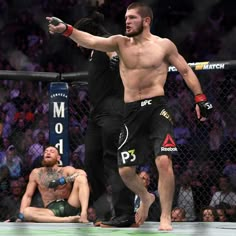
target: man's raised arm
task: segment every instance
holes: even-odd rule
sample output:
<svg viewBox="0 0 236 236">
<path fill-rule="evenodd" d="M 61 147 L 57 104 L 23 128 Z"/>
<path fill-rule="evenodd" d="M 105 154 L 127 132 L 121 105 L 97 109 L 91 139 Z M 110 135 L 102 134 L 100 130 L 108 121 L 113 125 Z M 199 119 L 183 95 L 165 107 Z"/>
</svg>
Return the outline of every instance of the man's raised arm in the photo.
<svg viewBox="0 0 236 236">
<path fill-rule="evenodd" d="M 68 24 L 67 24 L 58 18 L 54 17 L 46 17 L 49 23 L 48 27 L 49 29 L 49 33 L 54 34 L 56 33 L 64 35 L 65 37 L 69 37 L 75 42 L 79 45 L 86 48 L 93 49 L 105 52 L 109 52 L 118 51 L 118 38 L 123 36 L 120 35 L 112 36 L 108 38 L 101 37 L 92 35 L 86 32 L 80 31 Z"/>
</svg>

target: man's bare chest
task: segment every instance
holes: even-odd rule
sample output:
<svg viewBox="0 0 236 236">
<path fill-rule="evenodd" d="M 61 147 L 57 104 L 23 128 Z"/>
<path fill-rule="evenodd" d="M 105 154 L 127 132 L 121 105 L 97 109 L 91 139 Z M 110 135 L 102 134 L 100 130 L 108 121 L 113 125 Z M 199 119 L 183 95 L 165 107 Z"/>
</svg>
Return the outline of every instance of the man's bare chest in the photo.
<svg viewBox="0 0 236 236">
<path fill-rule="evenodd" d="M 40 186 L 48 188 L 49 184 L 52 180 L 56 180 L 61 177 L 63 176 L 63 171 L 61 170 L 56 171 L 52 170 L 54 171 L 40 171 L 38 174 L 38 181 Z"/>
<path fill-rule="evenodd" d="M 125 50 L 122 57 L 125 67 L 131 69 L 138 69 L 157 68 L 161 66 L 163 62 L 164 58 L 164 54 L 162 50 L 157 50 L 156 48 L 152 47 L 150 47 L 147 43 L 146 47 L 145 45 L 141 47 L 135 46 L 137 47 L 130 47 Z"/>
</svg>

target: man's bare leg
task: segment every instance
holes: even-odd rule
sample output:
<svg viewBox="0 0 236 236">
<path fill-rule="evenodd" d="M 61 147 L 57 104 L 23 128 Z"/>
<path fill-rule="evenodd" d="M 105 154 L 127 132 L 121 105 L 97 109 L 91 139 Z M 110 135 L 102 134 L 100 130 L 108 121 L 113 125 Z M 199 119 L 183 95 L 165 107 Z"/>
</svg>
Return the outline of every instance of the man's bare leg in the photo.
<svg viewBox="0 0 236 236">
<path fill-rule="evenodd" d="M 80 222 L 83 223 L 87 223 L 89 222 L 87 218 L 87 214 L 89 198 L 89 193 L 90 191 L 88 185 L 87 178 L 82 180 L 79 189 L 80 187 L 79 192 L 79 199 L 81 206 Z"/>
<path fill-rule="evenodd" d="M 81 211 L 79 223 L 87 223 L 89 222 L 87 218 L 87 213 L 89 198 L 89 193 L 90 193 L 87 177 L 83 175 L 78 175 L 80 176 L 76 177 L 74 183 L 72 191 L 70 196 L 68 200 L 68 203 L 75 207 L 81 207 Z"/>
<path fill-rule="evenodd" d="M 130 167 L 123 167 L 119 168 L 119 172 L 121 176 L 122 179 L 128 188 L 130 189 L 136 194 L 140 197 L 141 203 L 139 208 L 136 213 L 135 218 L 136 223 L 139 225 L 143 224 L 146 219 L 147 219 L 150 206 L 151 206 L 155 199 L 154 195 L 148 192 L 144 185 L 142 180 L 141 179 L 136 173 L 136 167 L 132 166 Z"/>
<path fill-rule="evenodd" d="M 158 190 L 160 198 L 160 202 L 162 211 L 161 213 L 159 230 L 172 230 L 171 219 L 171 211 L 173 198 L 174 190 L 174 175 L 172 167 L 172 163 L 171 159 L 167 156 L 163 155 L 156 158 L 155 162 L 159 173 Z"/>
<path fill-rule="evenodd" d="M 147 199 L 145 200 L 141 200 L 140 206 L 137 210 L 136 212 L 135 219 L 135 220 L 138 225 L 142 225 L 147 218 L 148 216 L 149 209 L 152 204 L 155 200 L 155 196 L 152 194 L 148 193 L 147 196 L 143 197 Z M 139 198 L 141 199 L 141 197 Z"/>
<path fill-rule="evenodd" d="M 77 216 L 59 217 L 55 216 L 51 210 L 44 208 L 43 208 L 28 207 L 24 209 L 24 214 L 25 220 L 29 222 L 48 223 L 78 223 L 80 220 L 80 216 L 76 215 Z"/>
</svg>

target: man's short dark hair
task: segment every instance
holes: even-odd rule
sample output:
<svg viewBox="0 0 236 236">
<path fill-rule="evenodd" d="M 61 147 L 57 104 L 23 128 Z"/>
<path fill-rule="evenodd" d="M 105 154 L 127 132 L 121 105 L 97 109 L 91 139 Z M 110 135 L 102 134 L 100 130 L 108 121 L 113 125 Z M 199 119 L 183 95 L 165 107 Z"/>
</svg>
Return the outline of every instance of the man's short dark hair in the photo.
<svg viewBox="0 0 236 236">
<path fill-rule="evenodd" d="M 146 4 L 142 2 L 134 2 L 130 4 L 127 8 L 127 10 L 134 9 L 138 9 L 138 11 L 141 16 L 141 17 L 145 18 L 143 17 L 150 17 L 151 21 L 152 24 L 153 18 L 153 12 L 151 8 L 152 7 L 150 7 Z"/>
</svg>

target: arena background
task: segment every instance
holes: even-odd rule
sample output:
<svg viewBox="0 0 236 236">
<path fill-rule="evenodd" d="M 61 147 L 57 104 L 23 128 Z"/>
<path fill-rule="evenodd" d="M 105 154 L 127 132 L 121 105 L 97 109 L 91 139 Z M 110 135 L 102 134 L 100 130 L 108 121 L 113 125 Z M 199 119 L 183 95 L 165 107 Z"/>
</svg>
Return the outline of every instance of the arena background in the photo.
<svg viewBox="0 0 236 236">
<path fill-rule="evenodd" d="M 32 0 L 12 1 L 0 0 L 0 32 L 1 36 L 0 47 L 0 100 L 2 131 L 0 147 L 0 168 L 1 204 L 0 217 L 1 221 L 8 219 L 19 206 L 20 197 L 23 192 L 30 171 L 40 163 L 31 161 L 32 157 L 40 156 L 41 152 L 37 134 L 41 130 L 45 136 L 45 140 L 41 140 L 43 146 L 49 143 L 58 144 L 63 139 L 63 146 L 59 146 L 63 152 L 63 163 L 83 168 L 84 149 L 83 140 L 86 131 L 89 109 L 89 98 L 87 92 L 86 71 L 87 63 L 74 43 L 70 40 L 58 35 L 50 36 L 47 31 L 47 23 L 44 16 L 53 15 L 59 17 L 68 23 L 73 24 L 78 19 L 85 16 L 95 9 L 102 11 L 106 18 L 106 25 L 113 34 L 123 32 L 124 14 L 126 6 L 132 1 L 101 1 L 97 5 L 92 1 L 75 0 L 67 1 L 63 0 L 47 1 Z M 177 184 L 181 184 L 182 178 L 188 176 L 191 186 L 201 186 L 205 194 L 199 199 L 202 205 L 208 205 L 212 195 L 219 188 L 218 181 L 227 166 L 234 166 L 236 157 L 235 100 L 235 75 L 233 63 L 229 69 L 202 70 L 195 70 L 208 98 L 213 104 L 214 110 L 207 122 L 201 123 L 196 119 L 194 108 L 194 98 L 179 74 L 170 72 L 165 88 L 174 117 L 175 125 L 175 137 L 178 145 L 179 153 L 174 159 L 174 168 Z M 206 2 L 200 1 L 182 1 L 161 0 L 157 1 L 146 1 L 152 5 L 155 15 L 152 31 L 162 37 L 167 37 L 175 42 L 180 52 L 188 62 L 217 61 L 233 61 L 235 52 L 234 42 L 235 36 L 235 18 L 234 14 L 235 4 L 231 1 L 224 1 L 210 0 Z M 15 154 L 21 159 L 21 170 L 5 175 L 1 162 L 13 145 Z M 149 162 L 140 168 L 148 170 L 151 174 L 150 192 L 155 190 L 158 176 L 153 167 L 153 163 Z M 10 179 L 17 179 L 22 189 L 16 194 L 10 186 Z M 9 202 L 9 197 L 12 193 L 16 195 L 14 208 Z M 151 218 L 158 221 L 159 211 L 151 212 Z M 53 105 L 63 103 L 67 106 L 57 107 L 56 118 Z M 40 199 L 36 196 L 34 204 L 40 204 Z M 232 185 L 236 185 L 232 175 Z M 236 221 L 233 217 L 230 221 Z M 61 114 L 65 115 L 62 120 Z"/>
</svg>

